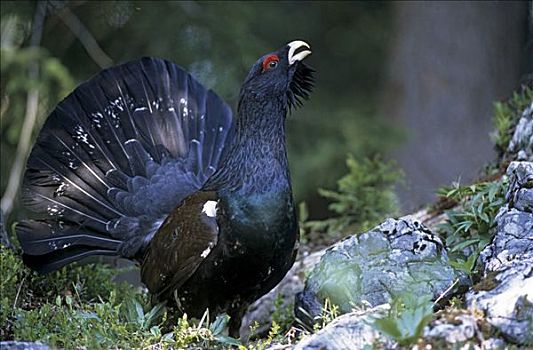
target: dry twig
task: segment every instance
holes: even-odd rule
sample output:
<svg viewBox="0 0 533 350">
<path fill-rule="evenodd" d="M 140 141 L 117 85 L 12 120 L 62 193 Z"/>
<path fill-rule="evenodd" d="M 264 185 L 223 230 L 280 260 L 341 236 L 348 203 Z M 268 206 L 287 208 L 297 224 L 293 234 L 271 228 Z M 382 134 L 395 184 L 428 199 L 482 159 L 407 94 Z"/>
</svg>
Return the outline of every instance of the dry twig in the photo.
<svg viewBox="0 0 533 350">
<path fill-rule="evenodd" d="M 60 9 L 57 2 L 53 1 L 49 4 L 54 9 L 56 14 L 65 24 L 82 44 L 87 52 L 94 62 L 98 64 L 100 68 L 107 68 L 113 64 L 113 60 L 105 53 L 89 30 L 77 16 L 72 12 L 68 6 L 64 6 Z"/>
<path fill-rule="evenodd" d="M 17 147 L 16 155 L 10 172 L 7 186 L 1 201 L 1 209 L 5 216 L 6 222 L 13 208 L 14 202 L 20 186 L 21 176 L 24 168 L 24 164 L 30 147 L 32 133 L 37 119 L 39 92 L 37 88 L 33 88 L 28 91 L 26 102 L 26 111 L 21 133 Z M 33 21 L 31 38 L 30 39 L 30 47 L 39 47 L 42 38 L 43 28 L 46 15 L 47 1 L 41 1 L 37 3 Z M 29 64 L 28 73 L 29 80 L 36 80 L 39 75 L 39 65 L 37 59 Z"/>
</svg>

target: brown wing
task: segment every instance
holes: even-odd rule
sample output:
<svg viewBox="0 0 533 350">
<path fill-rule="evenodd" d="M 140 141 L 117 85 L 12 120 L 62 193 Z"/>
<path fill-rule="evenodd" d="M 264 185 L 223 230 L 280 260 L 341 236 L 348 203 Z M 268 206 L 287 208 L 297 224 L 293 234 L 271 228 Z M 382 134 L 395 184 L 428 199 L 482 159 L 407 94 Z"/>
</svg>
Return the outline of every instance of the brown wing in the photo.
<svg viewBox="0 0 533 350">
<path fill-rule="evenodd" d="M 214 206 L 217 200 L 215 192 L 196 192 L 184 200 L 168 217 L 153 237 L 141 267 L 141 274 L 142 280 L 151 292 L 157 295 L 167 294 L 178 288 L 191 276 L 217 243 L 218 235 L 218 228 L 214 211 Z"/>
</svg>

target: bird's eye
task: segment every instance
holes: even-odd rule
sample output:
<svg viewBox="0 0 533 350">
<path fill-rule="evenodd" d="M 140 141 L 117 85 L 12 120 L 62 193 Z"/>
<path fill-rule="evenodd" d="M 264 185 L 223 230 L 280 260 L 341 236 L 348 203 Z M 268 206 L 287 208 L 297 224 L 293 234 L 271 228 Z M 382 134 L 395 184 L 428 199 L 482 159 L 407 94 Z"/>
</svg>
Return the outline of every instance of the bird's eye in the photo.
<svg viewBox="0 0 533 350">
<path fill-rule="evenodd" d="M 279 61 L 279 57 L 276 55 L 270 55 L 266 57 L 263 62 L 263 70 L 261 71 L 265 72 L 266 70 L 270 70 L 276 68 L 278 65 Z"/>
</svg>

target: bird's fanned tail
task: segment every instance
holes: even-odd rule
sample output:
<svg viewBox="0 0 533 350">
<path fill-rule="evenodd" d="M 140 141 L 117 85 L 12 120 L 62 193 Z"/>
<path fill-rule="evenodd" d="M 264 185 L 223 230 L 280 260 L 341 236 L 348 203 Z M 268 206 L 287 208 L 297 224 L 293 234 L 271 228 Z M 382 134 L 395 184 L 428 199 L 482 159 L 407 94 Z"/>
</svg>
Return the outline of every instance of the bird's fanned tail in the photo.
<svg viewBox="0 0 533 350">
<path fill-rule="evenodd" d="M 28 160 L 22 195 L 23 205 L 42 216 L 40 220 L 22 221 L 17 227 L 17 234 L 29 265 L 43 273 L 90 255 L 116 255 L 131 258 L 138 257 L 168 213 L 187 196 L 199 189 L 216 169 L 232 135 L 232 117 L 230 108 L 210 90 L 206 89 L 178 66 L 160 59 L 146 58 L 105 70 L 80 86 L 56 107 L 45 123 Z"/>
</svg>

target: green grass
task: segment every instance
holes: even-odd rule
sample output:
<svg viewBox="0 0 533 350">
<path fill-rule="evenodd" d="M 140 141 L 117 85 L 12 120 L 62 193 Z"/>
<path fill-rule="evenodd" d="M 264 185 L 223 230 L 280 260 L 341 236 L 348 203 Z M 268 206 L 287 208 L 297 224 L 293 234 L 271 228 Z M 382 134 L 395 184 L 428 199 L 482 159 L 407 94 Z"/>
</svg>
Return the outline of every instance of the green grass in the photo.
<svg viewBox="0 0 533 350">
<path fill-rule="evenodd" d="M 0 338 L 44 342 L 54 347 L 69 348 L 85 347 L 92 349 L 122 348 L 127 349 L 145 348 L 153 345 L 168 346 L 179 348 L 197 347 L 215 349 L 240 345 L 237 341 L 225 335 L 228 316 L 221 316 L 211 323 L 205 318 L 199 322 L 190 321 L 186 315 L 172 321 L 163 304 L 151 305 L 149 295 L 143 290 L 124 283 L 113 283 L 113 277 L 120 271 L 101 264 L 92 264 L 81 266 L 69 266 L 45 276 L 38 275 L 25 267 L 20 258 L 10 249 L 0 246 L 0 272 L 2 279 L 0 286 L 0 325 Z"/>
</svg>

